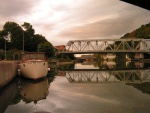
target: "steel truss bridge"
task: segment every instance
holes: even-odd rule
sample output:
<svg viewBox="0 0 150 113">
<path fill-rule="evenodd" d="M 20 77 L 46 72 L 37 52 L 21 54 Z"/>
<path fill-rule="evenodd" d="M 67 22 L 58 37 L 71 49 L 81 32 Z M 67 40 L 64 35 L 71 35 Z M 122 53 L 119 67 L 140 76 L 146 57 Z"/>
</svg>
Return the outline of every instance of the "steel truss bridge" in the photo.
<svg viewBox="0 0 150 113">
<path fill-rule="evenodd" d="M 103 39 L 87 40 L 73 40 L 68 42 L 63 52 L 62 50 L 60 53 L 71 54 L 69 53 L 75 54 L 98 53 L 150 53 L 150 48 L 148 42 L 150 43 L 150 39 L 141 39 L 134 38 L 130 39 Z"/>
<path fill-rule="evenodd" d="M 120 82 L 131 83 L 137 84 L 141 83 L 150 82 L 150 70 L 145 69 L 143 70 L 144 69 L 141 69 L 137 70 L 118 70 L 102 71 L 88 71 L 84 70 L 80 71 L 64 71 L 65 75 L 67 79 L 70 83 L 110 83 L 114 82 L 116 83 Z"/>
</svg>

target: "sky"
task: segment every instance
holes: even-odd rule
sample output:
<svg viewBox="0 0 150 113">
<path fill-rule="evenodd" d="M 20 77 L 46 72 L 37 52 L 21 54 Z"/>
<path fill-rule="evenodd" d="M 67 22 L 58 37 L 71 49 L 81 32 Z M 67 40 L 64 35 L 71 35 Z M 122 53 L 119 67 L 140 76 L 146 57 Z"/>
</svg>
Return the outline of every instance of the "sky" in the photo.
<svg viewBox="0 0 150 113">
<path fill-rule="evenodd" d="M 0 30 L 2 30 L 3 25 L 8 21 L 15 22 L 21 26 L 25 21 L 31 24 L 35 30 L 35 33 L 43 35 L 49 41 L 55 46 L 58 45 L 66 45 L 69 40 L 104 39 L 117 39 L 125 34 L 134 30 L 138 28 L 142 25 L 150 22 L 150 11 L 141 8 L 118 0 L 0 0 Z"/>
</svg>

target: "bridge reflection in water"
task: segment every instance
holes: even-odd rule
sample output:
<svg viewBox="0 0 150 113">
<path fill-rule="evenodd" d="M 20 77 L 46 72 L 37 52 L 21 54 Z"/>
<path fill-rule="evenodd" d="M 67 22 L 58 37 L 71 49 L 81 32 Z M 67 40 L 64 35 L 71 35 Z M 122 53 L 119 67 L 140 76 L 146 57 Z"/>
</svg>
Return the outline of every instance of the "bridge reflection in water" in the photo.
<svg viewBox="0 0 150 113">
<path fill-rule="evenodd" d="M 67 80 L 71 83 L 108 83 L 117 82 L 134 83 L 141 83 L 150 82 L 150 69 L 138 69 L 140 70 L 134 69 L 136 70 L 110 70 L 108 71 L 104 70 L 106 71 L 99 70 L 101 71 L 96 70 L 92 71 L 92 70 L 72 71 L 74 70 L 70 71 L 68 71 L 60 72 L 62 73 L 66 76 Z"/>
</svg>

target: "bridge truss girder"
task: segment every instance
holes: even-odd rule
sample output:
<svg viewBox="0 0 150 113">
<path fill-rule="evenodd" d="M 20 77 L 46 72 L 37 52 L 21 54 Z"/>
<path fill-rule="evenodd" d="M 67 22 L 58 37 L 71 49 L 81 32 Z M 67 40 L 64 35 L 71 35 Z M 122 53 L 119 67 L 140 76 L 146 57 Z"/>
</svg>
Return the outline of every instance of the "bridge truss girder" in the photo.
<svg viewBox="0 0 150 113">
<path fill-rule="evenodd" d="M 106 53 L 104 52 L 111 53 L 123 52 L 142 53 L 147 53 L 145 52 L 149 53 L 150 51 L 150 50 L 144 49 L 147 48 L 147 41 L 150 41 L 149 39 L 138 39 L 134 38 L 136 39 L 103 39 L 87 40 L 77 40 L 69 41 L 66 46 L 65 50 L 62 52 L 60 53 L 93 53 L 97 52 Z"/>
</svg>

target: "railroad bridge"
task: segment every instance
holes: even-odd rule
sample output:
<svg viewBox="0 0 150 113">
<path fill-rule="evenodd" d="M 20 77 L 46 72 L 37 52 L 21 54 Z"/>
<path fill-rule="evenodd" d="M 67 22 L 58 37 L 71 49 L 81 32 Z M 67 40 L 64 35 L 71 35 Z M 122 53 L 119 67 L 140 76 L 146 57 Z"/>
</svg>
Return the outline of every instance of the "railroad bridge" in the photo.
<svg viewBox="0 0 150 113">
<path fill-rule="evenodd" d="M 68 42 L 64 50 L 59 53 L 66 54 L 79 54 L 96 53 L 150 53 L 150 39 L 142 39 L 133 38 L 129 39 L 100 39 L 84 40 L 72 40 Z"/>
</svg>

